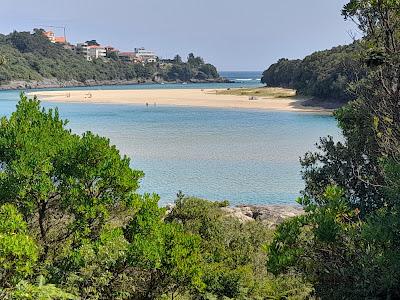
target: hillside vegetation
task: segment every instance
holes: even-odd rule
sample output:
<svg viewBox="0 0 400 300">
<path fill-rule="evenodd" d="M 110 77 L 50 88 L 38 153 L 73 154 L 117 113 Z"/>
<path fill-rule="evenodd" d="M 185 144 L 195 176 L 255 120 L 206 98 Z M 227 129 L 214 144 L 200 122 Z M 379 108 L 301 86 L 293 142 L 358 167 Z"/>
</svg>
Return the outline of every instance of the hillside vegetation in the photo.
<svg viewBox="0 0 400 300">
<path fill-rule="evenodd" d="M 56 79 L 60 81 L 70 81 L 75 80 L 83 83 L 88 81 L 137 80 L 152 80 L 156 78 L 167 81 L 212 80 L 220 77 L 215 67 L 209 64 L 205 64 L 201 58 L 190 55 L 188 62 L 177 60 L 165 66 L 156 63 L 143 65 L 141 64 L 132 64 L 113 59 L 106 61 L 99 59 L 89 62 L 82 56 L 76 54 L 72 51 L 64 48 L 60 45 L 49 42 L 47 38 L 42 34 L 42 30 L 35 30 L 33 34 L 26 32 L 14 32 L 8 35 L 0 35 L 0 56 L 3 63 L 0 66 L 0 85 L 12 81 L 20 80 L 25 81 L 41 81 L 45 79 Z"/>
<path fill-rule="evenodd" d="M 357 42 L 351 45 L 335 47 L 330 50 L 316 52 L 308 56 L 302 60 L 295 60 L 281 59 L 276 63 L 272 65 L 263 73 L 262 82 L 271 87 L 281 87 L 295 89 L 301 95 L 310 96 L 322 99 L 331 100 L 338 100 L 344 103 L 355 98 L 355 95 L 351 88 L 351 84 L 365 77 L 366 73 L 365 69 L 362 63 L 360 55 L 357 49 L 361 46 Z"/>
<path fill-rule="evenodd" d="M 285 220 L 273 231 L 257 221 L 245 223 L 224 214 L 226 202 L 210 202 L 178 193 L 175 205 L 169 212 L 158 206 L 159 196 L 137 193 L 144 172 L 131 168 L 130 160 L 106 139 L 90 132 L 74 135 L 56 110 L 43 109 L 38 101 L 22 95 L 15 112 L 0 121 L 0 299 L 26 300 L 35 299 L 53 300 L 68 299 L 191 300 L 342 299 L 361 300 L 400 299 L 400 2 L 396 0 L 349 0 L 342 12 L 345 18 L 354 20 L 365 37 L 360 43 L 361 67 L 353 72 L 364 69 L 363 79 L 351 83 L 354 99 L 334 113 L 343 137 L 337 142 L 328 136 L 320 139 L 315 152 L 307 152 L 301 160 L 305 188 L 297 201 L 304 209 L 304 214 Z"/>
<path fill-rule="evenodd" d="M 358 55 L 352 49 L 355 45 L 336 48 L 332 51 L 317 53 L 297 63 L 310 81 L 303 81 L 305 90 L 322 95 L 340 97 L 350 81 L 354 99 L 334 114 L 343 135 L 342 140 L 337 142 L 328 136 L 321 139 L 316 151 L 307 153 L 301 160 L 306 187 L 298 201 L 305 208 L 306 214 L 286 222 L 278 227 L 273 241 L 269 246 L 268 270 L 276 274 L 296 274 L 306 276 L 313 285 L 318 299 L 400 299 L 400 105 L 400 1 L 384 0 L 350 0 L 342 12 L 345 18 L 355 21 L 364 36 L 359 45 L 360 61 L 352 59 Z M 353 82 L 361 72 L 362 78 Z M 272 68 L 266 75 L 266 80 L 272 72 Z M 290 84 L 299 84 L 296 79 Z M 310 69 L 314 62 L 315 70 Z M 346 67 L 355 64 L 351 69 Z M 283 61 L 278 65 L 285 65 Z"/>
</svg>

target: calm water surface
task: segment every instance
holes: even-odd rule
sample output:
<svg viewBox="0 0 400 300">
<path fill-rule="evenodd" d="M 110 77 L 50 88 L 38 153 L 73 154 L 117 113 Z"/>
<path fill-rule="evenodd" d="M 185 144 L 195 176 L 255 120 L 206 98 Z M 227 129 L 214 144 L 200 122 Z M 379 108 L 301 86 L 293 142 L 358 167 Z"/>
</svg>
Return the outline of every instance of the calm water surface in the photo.
<svg viewBox="0 0 400 300">
<path fill-rule="evenodd" d="M 69 126 L 75 133 L 82 133 L 88 130 L 108 137 L 121 151 L 132 158 L 132 167 L 143 170 L 146 176 L 142 182 L 141 192 L 157 192 L 161 197 L 161 204 L 172 203 L 178 190 L 188 194 L 215 200 L 228 200 L 233 204 L 245 203 L 254 204 L 293 203 L 299 192 L 304 186 L 300 174 L 299 157 L 314 147 L 320 136 L 331 135 L 339 138 L 339 131 L 333 118 L 328 116 L 296 113 L 243 110 L 153 106 L 147 107 L 140 105 L 63 104 L 42 103 L 46 107 L 58 106 L 61 116 L 70 120 Z M 0 92 L 0 115 L 9 115 L 15 108 L 19 92 L 13 91 Z M 253 86 L 259 85 L 260 73 L 250 73 L 229 74 L 237 82 L 222 87 Z M 115 89 L 138 88 L 214 88 L 222 85 L 173 85 L 167 84 L 120 87 L 111 87 Z"/>
</svg>

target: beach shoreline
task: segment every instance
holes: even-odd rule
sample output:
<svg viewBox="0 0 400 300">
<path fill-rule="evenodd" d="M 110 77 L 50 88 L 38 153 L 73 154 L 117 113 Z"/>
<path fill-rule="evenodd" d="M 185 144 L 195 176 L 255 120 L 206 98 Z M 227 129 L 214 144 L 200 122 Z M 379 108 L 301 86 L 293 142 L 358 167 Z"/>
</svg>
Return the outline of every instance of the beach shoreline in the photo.
<svg viewBox="0 0 400 300">
<path fill-rule="evenodd" d="M 72 103 L 111 104 L 128 104 L 151 106 L 171 106 L 194 107 L 220 108 L 231 109 L 246 109 L 276 111 L 299 112 L 325 114 L 331 114 L 333 110 L 320 107 L 307 106 L 303 105 L 308 99 L 303 99 L 295 97 L 289 97 L 285 98 L 279 97 L 253 97 L 237 95 L 229 95 L 218 93 L 224 89 L 132 89 L 130 90 L 84 90 L 50 91 L 37 91 L 28 93 L 29 96 L 37 96 L 39 100 L 49 102 Z"/>
<path fill-rule="evenodd" d="M 180 80 L 168 81 L 149 79 L 117 80 L 87 80 L 83 82 L 76 80 L 60 80 L 52 78 L 50 79 L 45 79 L 41 81 L 29 80 L 31 81 L 19 80 L 14 80 L 6 83 L 0 84 L 0 91 L 25 90 L 34 90 L 66 88 L 81 88 L 90 87 L 107 86 L 111 87 L 116 86 L 141 85 L 146 84 L 178 84 L 184 82 Z M 233 81 L 222 77 L 218 78 L 201 80 L 191 79 L 187 82 L 190 83 L 195 84 L 212 83 L 218 84 L 223 83 L 233 83 Z"/>
</svg>

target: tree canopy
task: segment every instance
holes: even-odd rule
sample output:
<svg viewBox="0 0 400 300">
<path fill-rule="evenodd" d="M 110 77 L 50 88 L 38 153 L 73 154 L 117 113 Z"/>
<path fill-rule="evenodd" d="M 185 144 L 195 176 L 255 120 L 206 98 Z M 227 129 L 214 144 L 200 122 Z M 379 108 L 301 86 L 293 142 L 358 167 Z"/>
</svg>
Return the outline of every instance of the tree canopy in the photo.
<svg viewBox="0 0 400 300">
<path fill-rule="evenodd" d="M 269 246 L 268 268 L 276 274 L 304 274 L 313 285 L 317 296 L 323 299 L 396 299 L 400 297 L 400 250 L 399 220 L 400 146 L 400 108 L 399 104 L 400 92 L 400 2 L 387 0 L 352 0 L 343 9 L 343 15 L 357 23 L 364 36 L 360 43 L 359 53 L 366 73 L 364 77 L 352 83 L 352 88 L 357 98 L 335 113 L 339 125 L 343 132 L 344 142 L 336 142 L 330 137 L 322 139 L 317 153 L 309 153 L 302 159 L 303 175 L 306 181 L 306 188 L 298 202 L 305 207 L 306 215 L 290 220 L 278 227 L 273 241 Z"/>
<path fill-rule="evenodd" d="M 189 62 L 183 62 L 180 58 L 171 65 L 131 63 L 120 61 L 115 52 L 108 60 L 98 59 L 89 62 L 82 56 L 58 44 L 51 43 L 44 35 L 42 29 L 35 29 L 33 33 L 15 31 L 8 35 L 0 35 L 0 85 L 14 80 L 35 81 L 42 81 L 46 79 L 56 79 L 60 81 L 76 81 L 84 83 L 91 81 L 130 80 L 152 80 L 158 78 L 167 81 L 212 80 L 220 77 L 214 66 L 205 63 L 201 57 L 189 57 Z M 96 39 L 86 42 L 90 45 L 98 45 Z"/>
<path fill-rule="evenodd" d="M 295 60 L 281 59 L 276 63 L 272 65 L 263 73 L 262 82 L 268 86 L 289 88 L 296 89 L 299 94 L 329 100 L 338 100 L 344 103 L 355 99 L 356 96 L 351 88 L 352 83 L 365 77 L 365 69 L 361 61 L 361 57 L 357 50 L 360 46 L 358 41 L 350 45 L 334 47 L 330 50 L 316 52 L 308 56 L 302 60 Z"/>
</svg>

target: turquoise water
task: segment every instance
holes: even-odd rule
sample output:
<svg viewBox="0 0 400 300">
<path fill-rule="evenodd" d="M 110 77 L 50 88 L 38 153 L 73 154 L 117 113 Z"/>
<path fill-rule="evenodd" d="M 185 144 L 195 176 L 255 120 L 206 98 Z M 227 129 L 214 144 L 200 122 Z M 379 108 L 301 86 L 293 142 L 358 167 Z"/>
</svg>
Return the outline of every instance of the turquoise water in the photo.
<svg viewBox="0 0 400 300">
<path fill-rule="evenodd" d="M 146 176 L 142 182 L 141 192 L 157 192 L 161 197 L 161 204 L 172 203 L 179 189 L 188 194 L 215 200 L 228 200 L 233 204 L 254 204 L 293 203 L 299 192 L 304 186 L 300 174 L 299 157 L 314 147 L 320 136 L 331 135 L 339 138 L 339 132 L 332 117 L 327 116 L 286 112 L 275 112 L 244 110 L 176 107 L 133 105 L 119 105 L 43 103 L 45 107 L 58 106 L 61 116 L 70 120 L 69 125 L 74 132 L 79 133 L 89 130 L 108 137 L 121 151 L 132 158 L 132 167 L 143 170 Z M 14 110 L 18 97 L 18 92 L 14 91 L 0 92 L 0 115 L 8 115 Z M 153 85 L 133 86 L 133 88 L 184 88 L 189 87 L 204 88 L 204 85 L 169 85 Z M 257 81 L 248 82 L 244 81 L 229 86 L 246 85 L 258 85 Z M 214 84 L 206 87 L 221 87 Z M 120 89 L 132 87 L 113 87 Z"/>
</svg>

